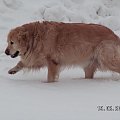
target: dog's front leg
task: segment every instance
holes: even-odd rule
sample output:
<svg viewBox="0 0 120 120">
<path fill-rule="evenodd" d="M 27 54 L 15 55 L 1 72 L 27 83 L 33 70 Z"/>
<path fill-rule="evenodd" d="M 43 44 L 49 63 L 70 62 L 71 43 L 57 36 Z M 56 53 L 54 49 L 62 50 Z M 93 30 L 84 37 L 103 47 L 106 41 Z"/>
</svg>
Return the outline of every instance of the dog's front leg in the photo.
<svg viewBox="0 0 120 120">
<path fill-rule="evenodd" d="M 59 64 L 55 63 L 54 61 L 49 59 L 48 62 L 48 82 L 47 80 L 48 83 L 53 82 L 55 82 L 56 78 L 57 80 L 59 76 L 59 71 L 60 67 Z"/>
<path fill-rule="evenodd" d="M 14 74 L 21 70 L 21 68 L 22 70 L 24 66 L 22 62 L 20 60 L 17 65 L 8 71 L 9 74 Z"/>
</svg>

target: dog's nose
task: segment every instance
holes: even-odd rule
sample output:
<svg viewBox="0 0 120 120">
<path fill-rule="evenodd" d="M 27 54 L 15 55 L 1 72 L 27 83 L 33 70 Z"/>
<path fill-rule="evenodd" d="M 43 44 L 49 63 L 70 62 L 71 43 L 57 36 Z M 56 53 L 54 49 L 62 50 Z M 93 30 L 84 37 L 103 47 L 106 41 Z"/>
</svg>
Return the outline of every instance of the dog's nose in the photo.
<svg viewBox="0 0 120 120">
<path fill-rule="evenodd" d="M 6 55 L 10 55 L 10 53 L 9 49 L 6 49 L 5 52 Z"/>
</svg>

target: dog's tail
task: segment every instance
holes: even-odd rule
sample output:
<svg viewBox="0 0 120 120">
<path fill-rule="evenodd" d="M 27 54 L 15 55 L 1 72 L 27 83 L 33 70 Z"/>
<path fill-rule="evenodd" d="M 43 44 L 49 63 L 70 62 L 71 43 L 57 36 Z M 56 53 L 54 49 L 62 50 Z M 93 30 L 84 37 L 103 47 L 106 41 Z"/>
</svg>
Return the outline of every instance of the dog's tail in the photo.
<svg viewBox="0 0 120 120">
<path fill-rule="evenodd" d="M 114 40 L 116 41 L 110 40 L 112 41 L 108 40 L 105 40 L 107 41 L 102 41 L 97 47 L 95 53 L 95 58 L 97 61 L 98 65 L 98 69 L 103 70 L 101 71 L 108 70 L 120 73 L 120 40 Z"/>
</svg>

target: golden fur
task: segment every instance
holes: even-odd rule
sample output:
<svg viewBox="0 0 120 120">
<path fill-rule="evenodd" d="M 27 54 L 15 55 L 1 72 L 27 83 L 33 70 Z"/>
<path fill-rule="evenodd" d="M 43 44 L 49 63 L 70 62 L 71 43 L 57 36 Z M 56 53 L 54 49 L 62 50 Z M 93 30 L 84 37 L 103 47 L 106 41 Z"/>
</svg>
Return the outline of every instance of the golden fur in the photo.
<svg viewBox="0 0 120 120">
<path fill-rule="evenodd" d="M 9 74 L 14 74 L 24 68 L 33 69 L 39 69 L 46 66 L 48 67 L 48 82 L 54 82 L 57 75 L 59 75 L 59 71 L 61 66 L 76 66 L 74 65 L 80 66 L 84 69 L 85 73 L 85 78 L 93 78 L 94 73 L 97 69 L 114 71 L 120 73 L 120 39 L 109 29 L 101 25 L 93 24 L 71 23 L 44 22 L 40 23 L 41 22 L 34 22 L 32 23 L 26 24 L 11 30 L 8 35 L 8 47 L 7 47 L 5 52 L 7 55 L 11 55 L 12 58 L 17 57 L 18 55 L 22 58 L 21 59 L 15 67 L 10 70 L 9 69 Z"/>
</svg>

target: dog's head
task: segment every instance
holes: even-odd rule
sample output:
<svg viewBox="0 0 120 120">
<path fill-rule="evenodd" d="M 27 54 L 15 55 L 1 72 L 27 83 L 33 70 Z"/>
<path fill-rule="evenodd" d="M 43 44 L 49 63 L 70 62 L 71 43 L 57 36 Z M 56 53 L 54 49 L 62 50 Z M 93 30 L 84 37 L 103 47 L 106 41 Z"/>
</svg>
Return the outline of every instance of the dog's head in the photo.
<svg viewBox="0 0 120 120">
<path fill-rule="evenodd" d="M 28 35 L 27 37 L 28 32 L 26 32 L 24 27 L 18 27 L 16 28 L 11 30 L 8 35 L 7 39 L 8 45 L 5 51 L 6 55 L 10 55 L 13 59 L 14 58 L 18 56 L 21 56 L 25 54 L 27 50 L 27 44 L 26 46 L 27 42 L 28 38 L 27 39 Z"/>
</svg>

